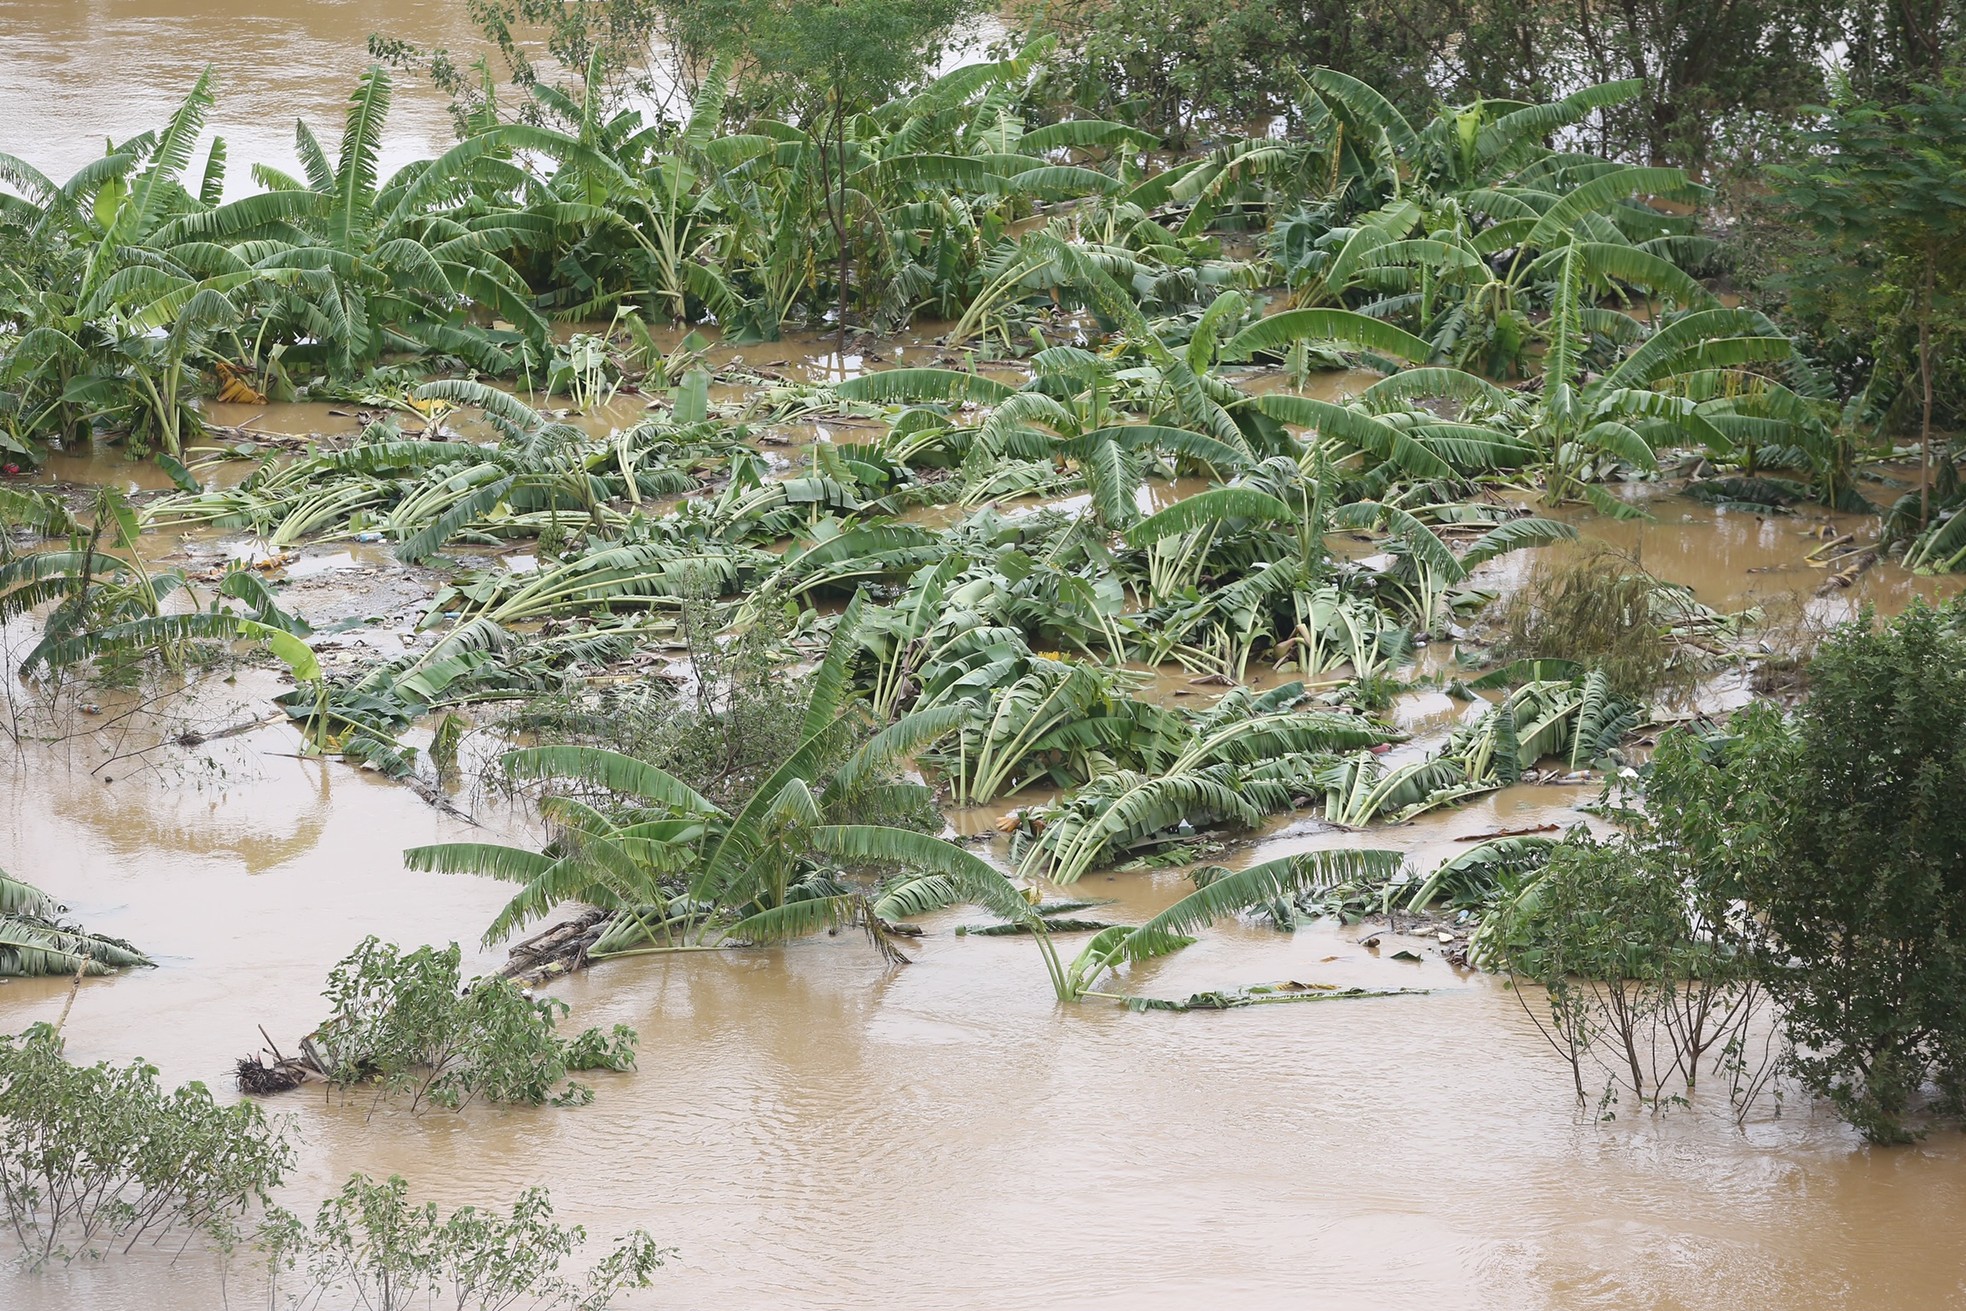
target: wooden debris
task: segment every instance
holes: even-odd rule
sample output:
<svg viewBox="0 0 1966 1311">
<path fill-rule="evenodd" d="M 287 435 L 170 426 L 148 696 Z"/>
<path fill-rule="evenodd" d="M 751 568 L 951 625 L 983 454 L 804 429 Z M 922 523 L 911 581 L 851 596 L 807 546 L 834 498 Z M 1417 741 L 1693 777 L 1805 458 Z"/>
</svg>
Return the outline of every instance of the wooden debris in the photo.
<svg viewBox="0 0 1966 1311">
<path fill-rule="evenodd" d="M 1519 828 L 1498 830 L 1485 833 L 1459 836 L 1453 839 L 1455 842 L 1470 843 L 1559 831 L 1561 826 L 1553 822 Z"/>
<path fill-rule="evenodd" d="M 510 947 L 507 964 L 498 971 L 502 977 L 517 979 L 527 983 L 537 983 L 585 969 L 588 963 L 587 953 L 602 934 L 611 917 L 607 911 L 590 909 L 572 919 L 554 925 Z"/>
</svg>

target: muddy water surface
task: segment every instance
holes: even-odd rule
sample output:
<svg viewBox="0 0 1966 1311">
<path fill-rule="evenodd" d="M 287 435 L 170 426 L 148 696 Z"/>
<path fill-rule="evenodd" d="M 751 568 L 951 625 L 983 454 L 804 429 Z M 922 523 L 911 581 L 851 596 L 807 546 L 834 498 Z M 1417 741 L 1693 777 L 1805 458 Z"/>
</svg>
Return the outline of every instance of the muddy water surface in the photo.
<svg viewBox="0 0 1966 1311">
<path fill-rule="evenodd" d="M 370 32 L 381 31 L 429 47 L 450 47 L 464 63 L 475 55 L 479 38 L 462 5 L 442 0 L 324 0 L 272 5 L 223 0 L 0 0 L 0 151 L 18 155 L 60 183 L 102 152 L 105 138 L 121 141 L 164 124 L 208 64 L 216 69 L 217 104 L 194 162 L 193 178 L 202 174 L 206 146 L 214 133 L 228 141 L 228 196 L 251 193 L 250 164 L 257 162 L 297 173 L 293 122 L 303 117 L 331 153 L 337 146 L 348 95 L 370 60 L 363 45 Z M 448 146 L 452 132 L 446 102 L 408 74 L 399 74 L 381 163 L 384 174 Z"/>
</svg>

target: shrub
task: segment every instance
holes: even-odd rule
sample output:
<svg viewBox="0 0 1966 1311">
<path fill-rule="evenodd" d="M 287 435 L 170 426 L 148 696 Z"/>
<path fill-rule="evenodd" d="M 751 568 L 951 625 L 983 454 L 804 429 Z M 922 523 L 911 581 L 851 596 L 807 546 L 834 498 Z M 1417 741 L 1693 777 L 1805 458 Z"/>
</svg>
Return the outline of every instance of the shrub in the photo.
<svg viewBox="0 0 1966 1311">
<path fill-rule="evenodd" d="M 477 1096 L 502 1103 L 573 1105 L 591 1100 L 592 1090 L 576 1082 L 554 1091 L 571 1070 L 633 1068 L 637 1035 L 620 1024 L 609 1035 L 592 1028 L 567 1041 L 557 1036 L 557 1024 L 570 1008 L 556 998 L 536 998 L 506 978 L 485 979 L 460 987 L 460 951 L 455 942 L 442 951 L 426 946 L 406 953 L 371 936 L 332 970 L 325 996 L 334 1009 L 308 1041 L 315 1061 L 332 1082 L 345 1088 L 371 1083 L 388 1092 L 409 1093 L 413 1112 L 428 1102 L 458 1110 Z"/>
<path fill-rule="evenodd" d="M 235 1239 L 238 1221 L 280 1184 L 293 1160 L 284 1128 L 271 1124 L 252 1103 L 221 1107 L 200 1082 L 165 1091 L 156 1068 L 139 1060 L 123 1066 L 70 1064 L 57 1031 L 39 1024 L 21 1035 L 0 1040 L 0 1206 L 31 1262 L 99 1255 L 178 1232 L 201 1233 L 225 1245 Z"/>
<path fill-rule="evenodd" d="M 1824 643 L 1810 669 L 1811 689 L 1787 738 L 1764 734 L 1751 760 L 1754 772 L 1773 801 L 1771 858 L 1744 862 L 1744 893 L 1768 947 L 1762 955 L 1766 987 L 1783 1008 L 1801 1081 L 1875 1141 L 1904 1141 L 1912 1135 L 1906 1118 L 1929 1085 L 1937 1092 L 1936 1109 L 1956 1115 L 1966 1110 L 1966 805 L 1966 639 L 1957 602 L 1940 611 L 1919 604 L 1881 631 L 1873 631 L 1869 612 Z"/>
<path fill-rule="evenodd" d="M 1557 658 L 1604 670 L 1616 693 L 1641 699 L 1674 684 L 1689 682 L 1673 636 L 1672 609 L 1691 600 L 1644 570 L 1635 559 L 1606 546 L 1592 546 L 1572 552 L 1545 555 L 1537 560 L 1523 586 L 1502 603 L 1495 616 L 1502 629 L 1497 654 L 1507 659 Z"/>
<path fill-rule="evenodd" d="M 320 1207 L 311 1229 L 290 1213 L 279 1213 L 262 1228 L 260 1242 L 267 1252 L 273 1304 L 284 1276 L 296 1276 L 284 1299 L 292 1307 L 347 1305 L 378 1311 L 405 1311 L 415 1305 L 442 1305 L 464 1311 L 505 1311 L 509 1308 L 602 1311 L 622 1289 L 648 1286 L 650 1273 L 670 1255 L 640 1229 L 617 1241 L 611 1252 L 579 1281 L 560 1275 L 560 1268 L 586 1237 L 584 1229 L 555 1224 L 550 1197 L 544 1188 L 525 1189 L 507 1214 L 466 1206 L 443 1218 L 434 1204 L 415 1205 L 401 1176 L 379 1183 L 357 1174 Z"/>
</svg>

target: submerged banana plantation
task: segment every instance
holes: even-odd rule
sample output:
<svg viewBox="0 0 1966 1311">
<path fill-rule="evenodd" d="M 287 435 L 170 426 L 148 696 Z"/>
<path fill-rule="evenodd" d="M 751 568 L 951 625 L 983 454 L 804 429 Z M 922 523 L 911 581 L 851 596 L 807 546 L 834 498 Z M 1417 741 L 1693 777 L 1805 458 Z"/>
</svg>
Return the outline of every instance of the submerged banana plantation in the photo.
<svg viewBox="0 0 1966 1311">
<path fill-rule="evenodd" d="M 485 938 L 500 942 L 572 905 L 590 908 L 560 968 L 634 954 L 720 950 L 854 928 L 899 960 L 919 915 L 967 902 L 1033 939 L 1058 997 L 1075 1000 L 1228 914 L 1305 905 L 1358 885 L 1415 907 L 1495 883 L 1475 853 L 1431 876 L 1370 845 L 1201 871 L 1194 891 L 1142 925 L 1102 925 L 1070 960 L 1059 889 L 1119 865 L 1188 866 L 1293 810 L 1365 831 L 1509 785 L 1548 762 L 1579 771 L 1613 760 L 1652 709 L 1588 662 L 1528 661 L 1487 676 L 1469 637 L 1494 599 L 1495 561 L 1577 536 L 1564 507 L 1641 516 L 1620 486 L 1683 474 L 1735 502 L 1769 493 L 1852 508 L 1851 454 L 1808 363 L 1770 320 L 1709 290 L 1716 251 L 1693 217 L 1708 195 L 1682 173 L 1577 153 L 1575 129 L 1640 88 L 1607 83 L 1545 105 L 1477 101 L 1417 125 L 1349 76 L 1310 70 L 1279 133 L 1175 157 L 1135 126 L 1074 116 L 1047 99 L 1043 43 L 845 118 L 836 136 L 750 107 L 720 64 L 677 122 L 609 109 L 596 63 L 583 98 L 542 87 L 524 124 L 488 105 L 447 153 L 380 176 L 390 74 L 362 77 L 335 148 L 297 124 L 298 176 L 255 165 L 253 193 L 226 200 L 224 142 L 193 158 L 213 94 L 202 78 L 172 118 L 59 183 L 0 155 L 0 448 L 27 462 L 103 439 L 161 463 L 175 490 L 83 504 L 0 488 L 0 618 L 39 626 L 16 672 L 30 686 L 114 662 L 165 679 L 225 648 L 264 647 L 294 683 L 280 701 L 307 749 L 402 776 L 451 775 L 467 728 L 498 737 L 492 781 L 536 802 L 543 842 L 425 845 L 410 865 L 516 885 Z M 217 533 L 280 549 L 363 538 L 437 579 L 403 655 L 325 664 L 259 571 L 232 568 L 210 583 L 144 562 L 157 533 Z M 207 442 L 204 394 L 235 400 L 329 399 L 364 406 L 360 432 L 299 450 Z M 814 330 L 866 355 L 911 327 L 906 364 L 803 381 L 747 370 L 740 348 Z M 1384 714 L 1422 678 L 1482 705 L 1442 739 L 1410 743 Z M 1006 808 L 1001 863 L 946 838 L 940 806 Z M 1955 515 L 1913 543 L 1915 560 L 1942 569 L 1966 560 Z M 1710 645 L 1727 618 L 1708 612 L 1667 640 Z"/>
</svg>

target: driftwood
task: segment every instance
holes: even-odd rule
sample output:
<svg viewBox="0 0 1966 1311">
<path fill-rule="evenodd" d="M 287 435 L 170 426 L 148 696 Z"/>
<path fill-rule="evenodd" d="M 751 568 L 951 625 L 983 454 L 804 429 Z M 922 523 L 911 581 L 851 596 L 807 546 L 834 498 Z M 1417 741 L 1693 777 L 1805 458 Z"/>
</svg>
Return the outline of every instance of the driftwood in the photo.
<svg viewBox="0 0 1966 1311">
<path fill-rule="evenodd" d="M 250 1095 L 267 1095 L 291 1090 L 305 1083 L 325 1079 L 325 1074 L 310 1043 L 304 1041 L 302 1055 L 296 1059 L 284 1056 L 261 1026 L 260 1031 L 267 1044 L 265 1051 L 237 1060 L 235 1072 L 240 1091 Z M 273 1058 L 270 1064 L 264 1059 L 268 1054 Z"/>
<path fill-rule="evenodd" d="M 601 936 L 611 918 L 610 913 L 599 909 L 590 909 L 572 919 L 555 924 L 510 948 L 506 965 L 499 972 L 501 976 L 535 984 L 587 968 L 589 950 Z"/>
<path fill-rule="evenodd" d="M 1542 833 L 1560 831 L 1561 825 L 1554 823 L 1545 823 L 1525 827 L 1501 829 L 1484 833 L 1459 836 L 1452 840 L 1461 843 L 1475 843 Z"/>
<path fill-rule="evenodd" d="M 1851 587 L 1860 576 L 1878 561 L 1878 552 L 1874 549 L 1866 548 L 1837 557 L 1824 565 L 1833 571 L 1815 591 L 1818 596 L 1830 595 L 1839 590 Z"/>
</svg>

